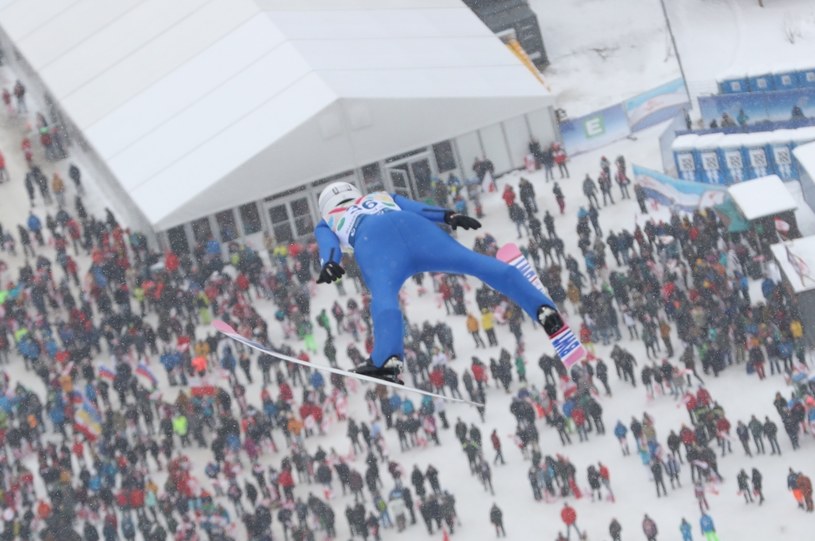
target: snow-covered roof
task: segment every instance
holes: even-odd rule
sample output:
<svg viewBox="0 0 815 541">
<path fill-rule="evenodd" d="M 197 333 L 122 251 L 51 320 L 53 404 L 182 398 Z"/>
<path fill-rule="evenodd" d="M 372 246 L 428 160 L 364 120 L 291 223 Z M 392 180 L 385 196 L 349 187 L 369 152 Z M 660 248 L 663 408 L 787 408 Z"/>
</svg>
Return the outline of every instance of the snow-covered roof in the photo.
<svg viewBox="0 0 815 541">
<path fill-rule="evenodd" d="M 671 147 L 673 151 L 681 151 L 692 150 L 697 148 L 697 143 L 700 137 L 698 134 L 685 134 L 677 137 L 673 142 Z"/>
<path fill-rule="evenodd" d="M 797 204 L 778 176 L 770 175 L 734 184 L 729 187 L 728 191 L 742 214 L 748 220 L 753 220 L 797 209 Z"/>
<path fill-rule="evenodd" d="M 808 291 L 815 289 L 815 236 L 810 236 L 783 243 L 779 243 L 771 246 L 774 257 L 793 290 L 797 293 Z"/>
<path fill-rule="evenodd" d="M 105 162 L 148 219 L 159 230 L 289 189 L 314 180 L 550 106 L 553 98 L 520 61 L 460 0 L 91 0 L 40 0 L 34 8 L 24 0 L 0 0 L 0 23 L 66 113 Z"/>
<path fill-rule="evenodd" d="M 810 178 L 815 179 L 815 142 L 813 142 L 798 146 L 793 149 L 793 154 L 798 162 L 808 174 Z"/>
<path fill-rule="evenodd" d="M 721 133 L 712 133 L 710 134 L 706 134 L 699 136 L 699 138 L 696 142 L 696 148 L 702 150 L 717 149 L 725 136 L 725 135 Z"/>
<path fill-rule="evenodd" d="M 815 140 L 815 126 L 809 126 L 796 129 L 791 135 L 791 140 L 798 143 L 803 142 L 807 142 Z"/>
</svg>

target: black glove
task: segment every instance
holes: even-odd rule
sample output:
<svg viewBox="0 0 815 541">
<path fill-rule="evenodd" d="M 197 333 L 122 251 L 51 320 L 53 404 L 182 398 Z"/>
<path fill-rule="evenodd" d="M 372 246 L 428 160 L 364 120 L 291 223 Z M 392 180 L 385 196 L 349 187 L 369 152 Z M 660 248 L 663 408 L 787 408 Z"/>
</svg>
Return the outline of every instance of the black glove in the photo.
<svg viewBox="0 0 815 541">
<path fill-rule="evenodd" d="M 481 223 L 474 218 L 451 211 L 446 211 L 444 219 L 445 223 L 451 226 L 454 231 L 459 227 L 466 230 L 473 229 L 478 229 L 481 227 Z"/>
<path fill-rule="evenodd" d="M 345 270 L 337 263 L 330 261 L 323 265 L 322 269 L 316 283 L 330 283 L 340 279 L 345 274 Z"/>
</svg>

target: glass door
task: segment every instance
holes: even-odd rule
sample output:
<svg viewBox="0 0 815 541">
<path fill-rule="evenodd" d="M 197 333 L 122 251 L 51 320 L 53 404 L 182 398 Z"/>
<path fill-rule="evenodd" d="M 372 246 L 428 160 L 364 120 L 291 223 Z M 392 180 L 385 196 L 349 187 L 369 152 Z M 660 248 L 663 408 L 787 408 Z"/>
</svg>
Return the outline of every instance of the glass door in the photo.
<svg viewBox="0 0 815 541">
<path fill-rule="evenodd" d="M 432 178 L 433 174 L 429 160 L 430 159 L 424 158 L 410 163 L 410 169 L 412 174 L 414 189 L 418 199 L 423 199 L 428 196 L 432 195 Z"/>
<path fill-rule="evenodd" d="M 393 168 L 389 168 L 388 171 L 391 182 L 393 188 L 393 192 L 406 197 L 412 198 L 409 175 L 406 166 L 400 166 Z"/>
<path fill-rule="evenodd" d="M 273 237 L 277 243 L 286 243 L 291 242 L 294 238 L 292 227 L 289 218 L 289 212 L 286 203 L 273 204 L 267 208 L 272 226 Z"/>
</svg>

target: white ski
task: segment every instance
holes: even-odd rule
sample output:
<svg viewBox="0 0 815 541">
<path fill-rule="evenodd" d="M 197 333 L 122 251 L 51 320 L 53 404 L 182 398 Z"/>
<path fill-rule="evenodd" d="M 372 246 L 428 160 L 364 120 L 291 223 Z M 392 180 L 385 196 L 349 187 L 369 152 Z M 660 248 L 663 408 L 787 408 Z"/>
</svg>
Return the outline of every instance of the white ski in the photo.
<svg viewBox="0 0 815 541">
<path fill-rule="evenodd" d="M 289 362 L 310 368 L 324 371 L 379 385 L 383 385 L 404 391 L 412 392 L 427 396 L 440 398 L 450 402 L 463 403 L 482 408 L 483 404 L 468 400 L 451 397 L 405 385 L 380 379 L 346 370 L 329 366 L 310 363 L 297 358 L 281 354 L 239 334 L 233 327 L 223 321 L 215 320 L 212 325 L 218 332 L 251 348 L 269 355 L 283 361 Z"/>
</svg>

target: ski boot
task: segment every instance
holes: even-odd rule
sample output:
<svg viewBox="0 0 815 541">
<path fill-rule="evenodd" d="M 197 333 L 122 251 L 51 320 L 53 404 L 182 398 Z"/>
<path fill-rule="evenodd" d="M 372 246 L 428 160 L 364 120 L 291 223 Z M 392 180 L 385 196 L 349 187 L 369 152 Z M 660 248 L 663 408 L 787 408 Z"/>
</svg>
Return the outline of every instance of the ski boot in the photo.
<svg viewBox="0 0 815 541">
<path fill-rule="evenodd" d="M 350 370 L 355 373 L 399 384 L 400 385 L 405 385 L 401 375 L 403 371 L 403 361 L 397 356 L 390 356 L 381 367 L 376 367 L 369 358 L 368 362 Z"/>
<path fill-rule="evenodd" d="M 557 310 L 543 304 L 538 310 L 537 317 L 538 322 L 542 325 L 545 331 L 550 337 L 557 333 L 564 326 L 564 322 Z"/>
</svg>

